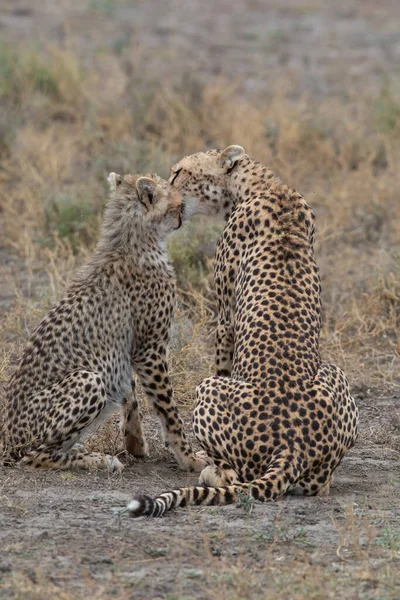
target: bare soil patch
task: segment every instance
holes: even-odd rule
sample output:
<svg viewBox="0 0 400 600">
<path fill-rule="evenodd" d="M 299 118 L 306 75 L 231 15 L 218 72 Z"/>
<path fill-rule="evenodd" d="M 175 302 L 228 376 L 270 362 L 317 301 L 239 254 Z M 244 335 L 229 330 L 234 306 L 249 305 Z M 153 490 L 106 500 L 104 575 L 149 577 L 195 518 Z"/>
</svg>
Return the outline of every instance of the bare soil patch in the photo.
<svg viewBox="0 0 400 600">
<path fill-rule="evenodd" d="M 312 598 L 398 598 L 400 549 L 399 452 L 384 443 L 370 443 L 371 432 L 385 432 L 391 425 L 390 415 L 397 409 L 398 398 L 373 396 L 360 400 L 362 429 L 359 442 L 339 467 L 329 498 L 304 498 L 288 497 L 275 503 L 254 505 L 251 515 L 238 506 L 179 509 L 162 519 L 132 519 L 114 516 L 112 508 L 123 507 L 133 494 L 140 491 L 155 494 L 173 487 L 195 484 L 195 476 L 182 473 L 166 453 L 161 453 L 151 416 L 146 418 L 146 430 L 151 439 L 151 458 L 131 464 L 119 475 L 60 472 L 40 473 L 4 468 L 0 471 L 0 541 L 2 550 L 0 564 L 0 596 L 7 598 L 145 598 L 303 598 L 310 593 Z"/>
</svg>

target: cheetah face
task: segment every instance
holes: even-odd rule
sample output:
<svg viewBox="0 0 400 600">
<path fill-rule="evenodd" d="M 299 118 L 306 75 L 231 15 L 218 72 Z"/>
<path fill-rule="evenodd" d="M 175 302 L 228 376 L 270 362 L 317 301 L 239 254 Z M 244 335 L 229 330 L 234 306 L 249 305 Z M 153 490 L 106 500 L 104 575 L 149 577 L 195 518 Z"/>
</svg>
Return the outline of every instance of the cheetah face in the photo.
<svg viewBox="0 0 400 600">
<path fill-rule="evenodd" d="M 126 219 L 131 219 L 139 226 L 157 230 L 162 237 L 180 228 L 184 217 L 183 210 L 182 196 L 179 190 L 173 187 L 165 180 L 154 174 L 145 176 L 137 175 L 129 175 L 122 176 L 115 173 L 110 173 L 108 180 L 110 187 L 110 198 L 116 203 Z"/>
<path fill-rule="evenodd" d="M 240 146 L 232 145 L 223 150 L 212 150 L 205 152 L 201 152 L 185 157 L 172 167 L 169 183 L 181 191 L 185 201 L 185 211 L 187 218 L 199 213 L 210 215 L 225 216 L 225 211 L 230 201 L 228 186 L 230 175 L 239 161 L 246 155 L 244 149 Z"/>
</svg>

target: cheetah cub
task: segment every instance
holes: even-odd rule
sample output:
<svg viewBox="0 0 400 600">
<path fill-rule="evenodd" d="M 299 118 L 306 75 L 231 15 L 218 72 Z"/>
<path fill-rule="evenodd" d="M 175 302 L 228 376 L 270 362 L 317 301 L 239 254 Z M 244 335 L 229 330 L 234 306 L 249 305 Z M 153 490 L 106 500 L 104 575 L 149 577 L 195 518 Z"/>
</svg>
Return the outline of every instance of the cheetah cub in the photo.
<svg viewBox="0 0 400 600">
<path fill-rule="evenodd" d="M 124 467 L 118 459 L 98 453 L 88 453 L 79 441 L 119 406 L 121 410 L 121 429 L 127 451 L 134 456 L 143 456 L 146 450 L 141 424 L 141 417 L 132 382 L 132 369 L 136 372 L 161 421 L 165 439 L 182 467 L 191 470 L 201 470 L 205 465 L 204 461 L 194 456 L 183 431 L 182 422 L 173 399 L 166 356 L 169 334 L 175 299 L 175 276 L 166 254 L 165 237 L 180 227 L 185 216 L 180 192 L 158 176 L 118 175 L 112 172 L 109 177 L 110 191 L 99 242 L 92 258 L 75 277 L 62 300 L 49 311 L 30 338 L 21 360 L 8 385 L 4 432 L 0 444 L 6 464 L 18 463 L 25 466 L 63 469 L 78 468 L 119 470 Z"/>
</svg>

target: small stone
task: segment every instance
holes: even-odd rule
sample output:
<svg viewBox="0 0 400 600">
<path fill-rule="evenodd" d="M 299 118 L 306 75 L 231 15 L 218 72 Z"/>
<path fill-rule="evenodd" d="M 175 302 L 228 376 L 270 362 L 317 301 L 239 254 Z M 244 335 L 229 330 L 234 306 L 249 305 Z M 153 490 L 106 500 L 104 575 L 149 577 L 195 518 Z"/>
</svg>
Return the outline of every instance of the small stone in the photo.
<svg viewBox="0 0 400 600">
<path fill-rule="evenodd" d="M 11 564 L 4 560 L 0 560 L 0 573 L 6 573 L 11 571 Z"/>
</svg>

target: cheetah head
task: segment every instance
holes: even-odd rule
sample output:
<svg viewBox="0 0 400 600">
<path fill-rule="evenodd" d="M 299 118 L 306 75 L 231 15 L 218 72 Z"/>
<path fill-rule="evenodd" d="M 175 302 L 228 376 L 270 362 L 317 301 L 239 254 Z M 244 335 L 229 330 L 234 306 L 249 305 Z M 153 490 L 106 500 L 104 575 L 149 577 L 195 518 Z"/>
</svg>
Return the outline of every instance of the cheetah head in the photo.
<svg viewBox="0 0 400 600">
<path fill-rule="evenodd" d="M 169 183 L 181 191 L 185 201 L 186 213 L 191 216 L 198 213 L 221 216 L 226 218 L 231 208 L 231 201 L 229 189 L 229 179 L 238 163 L 247 156 L 244 149 L 237 145 L 232 145 L 222 150 L 212 150 L 198 153 L 184 157 L 172 167 Z"/>
<path fill-rule="evenodd" d="M 122 176 L 113 172 L 107 177 L 110 189 L 109 206 L 115 216 L 125 223 L 146 229 L 151 229 L 158 232 L 162 236 L 169 234 L 181 226 L 183 218 L 183 211 L 182 196 L 179 189 L 173 187 L 165 180 L 154 174 L 142 176 L 129 174 Z"/>
</svg>

